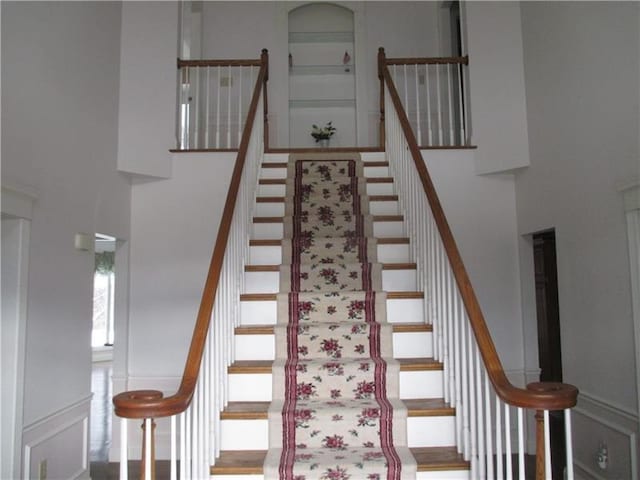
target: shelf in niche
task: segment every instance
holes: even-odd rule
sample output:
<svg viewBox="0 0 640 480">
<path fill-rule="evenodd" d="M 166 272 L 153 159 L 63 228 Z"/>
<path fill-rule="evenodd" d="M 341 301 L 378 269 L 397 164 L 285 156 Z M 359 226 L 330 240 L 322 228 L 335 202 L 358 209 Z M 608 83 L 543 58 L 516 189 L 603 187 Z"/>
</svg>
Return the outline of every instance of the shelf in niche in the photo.
<svg viewBox="0 0 640 480">
<path fill-rule="evenodd" d="M 345 65 L 295 65 L 290 68 L 290 74 L 297 76 L 326 75 L 354 75 L 355 65 L 349 65 L 348 67 L 349 71 L 345 71 Z"/>
<path fill-rule="evenodd" d="M 289 106 L 291 109 L 314 108 L 350 108 L 355 107 L 355 99 L 328 99 L 324 100 L 320 99 L 308 99 L 306 100 L 289 100 Z"/>
<path fill-rule="evenodd" d="M 351 31 L 344 31 L 342 32 L 289 32 L 289 43 L 349 43 L 354 41 L 354 33 Z"/>
</svg>

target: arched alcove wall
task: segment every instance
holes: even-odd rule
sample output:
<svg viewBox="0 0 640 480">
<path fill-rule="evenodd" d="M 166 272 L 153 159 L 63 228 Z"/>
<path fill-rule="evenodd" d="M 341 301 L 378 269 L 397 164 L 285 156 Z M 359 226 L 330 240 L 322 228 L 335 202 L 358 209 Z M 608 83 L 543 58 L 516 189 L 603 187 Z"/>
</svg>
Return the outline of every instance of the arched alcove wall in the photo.
<svg viewBox="0 0 640 480">
<path fill-rule="evenodd" d="M 330 3 L 311 3 L 291 9 L 288 14 L 289 84 L 289 138 L 291 147 L 308 147 L 316 144 L 310 133 L 313 125 L 323 126 L 330 122 L 337 130 L 331 141 L 331 146 L 357 146 L 356 133 L 356 101 L 354 13 L 350 9 Z"/>
</svg>

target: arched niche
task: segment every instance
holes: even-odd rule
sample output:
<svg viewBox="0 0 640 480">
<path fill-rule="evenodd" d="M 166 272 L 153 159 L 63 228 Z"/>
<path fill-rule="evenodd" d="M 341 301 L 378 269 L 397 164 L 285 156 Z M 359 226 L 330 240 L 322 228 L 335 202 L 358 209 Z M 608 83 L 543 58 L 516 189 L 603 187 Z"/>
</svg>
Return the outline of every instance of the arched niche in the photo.
<svg viewBox="0 0 640 480">
<path fill-rule="evenodd" d="M 355 35 L 354 12 L 348 8 L 335 4 L 322 2 L 305 4 L 292 9 L 288 13 L 289 79 L 289 142 L 291 147 L 308 147 L 316 145 L 310 134 L 313 125 L 324 126 L 330 121 L 337 130 L 331 141 L 331 147 L 357 146 L 356 126 Z"/>
</svg>

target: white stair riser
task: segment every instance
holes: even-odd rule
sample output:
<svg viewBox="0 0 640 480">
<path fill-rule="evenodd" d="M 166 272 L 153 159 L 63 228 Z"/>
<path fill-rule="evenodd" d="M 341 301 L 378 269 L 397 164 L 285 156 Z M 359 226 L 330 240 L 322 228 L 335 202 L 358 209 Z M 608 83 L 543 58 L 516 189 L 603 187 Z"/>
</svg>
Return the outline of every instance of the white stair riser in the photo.
<svg viewBox="0 0 640 480">
<path fill-rule="evenodd" d="M 285 204 L 282 202 L 267 202 L 269 203 L 259 202 L 261 203 L 256 203 L 253 215 L 258 217 L 262 216 L 266 217 L 271 216 L 284 216 L 285 212 Z M 373 215 L 393 215 L 398 214 L 398 201 L 374 201 L 369 203 L 369 213 Z"/>
<path fill-rule="evenodd" d="M 253 265 L 279 265 L 282 261 L 282 250 L 280 246 L 252 246 L 250 249 L 249 263 Z M 383 244 L 377 246 L 378 261 L 382 263 L 401 263 L 410 261 L 409 252 L 409 246 L 404 244 L 391 244 L 389 245 Z"/>
<path fill-rule="evenodd" d="M 280 275 L 279 272 L 245 272 L 245 293 L 276 293 L 280 291 L 279 284 Z M 382 270 L 382 291 L 414 291 L 417 289 L 416 278 L 416 271 L 412 269 L 410 270 Z"/>
<path fill-rule="evenodd" d="M 418 472 L 416 476 L 416 480 L 470 480 L 470 470 L 447 470 L 445 471 L 438 471 L 422 472 Z M 233 480 L 239 480 L 238 478 Z M 215 478 L 218 480 L 218 477 Z"/>
<path fill-rule="evenodd" d="M 411 323 L 422 322 L 425 320 L 423 299 L 387 299 L 387 321 L 390 323 Z M 242 301 L 240 306 L 241 310 L 241 325 L 254 325 L 275 324 L 277 319 L 277 306 L 276 301 Z"/>
<path fill-rule="evenodd" d="M 468 470 L 449 470 L 447 471 L 417 472 L 416 480 L 469 480 L 470 474 Z M 264 480 L 264 475 L 215 475 L 211 477 L 217 480 Z"/>
<path fill-rule="evenodd" d="M 442 374 L 442 370 L 428 370 L 426 371 L 401 371 L 399 377 L 400 399 L 439 398 L 443 398 Z M 229 374 L 229 401 L 272 401 L 272 375 L 265 373 L 255 374 Z"/>
<path fill-rule="evenodd" d="M 407 439 L 409 447 L 431 447 L 450 446 L 455 444 L 455 416 L 427 416 L 423 417 L 407 417 Z M 268 420 L 263 418 L 258 420 L 221 420 L 221 450 L 268 450 Z"/>
<path fill-rule="evenodd" d="M 261 179 L 283 179 L 287 177 L 287 168 L 276 168 L 270 167 L 268 168 L 262 168 L 260 176 Z M 389 177 L 389 167 L 364 167 L 364 178 L 370 178 Z"/>
<path fill-rule="evenodd" d="M 373 236 L 377 238 L 400 237 L 405 236 L 405 231 L 403 221 L 392 221 L 390 222 L 374 222 L 373 227 Z M 252 238 L 261 240 L 272 239 L 283 239 L 283 223 L 253 223 L 253 233 Z"/>
<path fill-rule="evenodd" d="M 235 335 L 235 348 L 236 360 L 273 360 L 275 357 L 275 344 L 274 335 L 266 334 L 261 334 L 257 335 Z M 394 358 L 428 358 L 432 356 L 432 337 L 431 332 L 409 332 L 397 333 L 393 333 L 393 344 Z"/>
<path fill-rule="evenodd" d="M 278 196 L 280 197 L 285 196 L 285 184 L 264 184 L 258 186 L 257 196 Z M 390 195 L 395 194 L 393 183 L 367 183 L 366 192 L 369 195 Z"/>
</svg>

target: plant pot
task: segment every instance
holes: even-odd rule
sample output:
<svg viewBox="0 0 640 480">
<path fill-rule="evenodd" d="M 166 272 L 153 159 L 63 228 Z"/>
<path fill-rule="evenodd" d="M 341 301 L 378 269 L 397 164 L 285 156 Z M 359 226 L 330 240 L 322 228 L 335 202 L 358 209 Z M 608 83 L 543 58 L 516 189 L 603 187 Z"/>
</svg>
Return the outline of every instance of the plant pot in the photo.
<svg viewBox="0 0 640 480">
<path fill-rule="evenodd" d="M 329 147 L 330 139 L 321 139 L 317 142 L 319 148 L 327 148 Z"/>
</svg>

